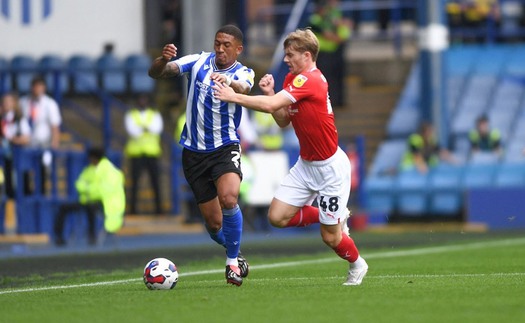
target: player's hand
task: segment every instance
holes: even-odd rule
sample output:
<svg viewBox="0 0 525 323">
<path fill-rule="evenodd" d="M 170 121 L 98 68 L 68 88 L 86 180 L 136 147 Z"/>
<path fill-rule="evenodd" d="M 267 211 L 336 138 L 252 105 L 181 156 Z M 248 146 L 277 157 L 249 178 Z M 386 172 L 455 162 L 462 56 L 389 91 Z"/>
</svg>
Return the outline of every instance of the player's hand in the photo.
<svg viewBox="0 0 525 323">
<path fill-rule="evenodd" d="M 269 74 L 265 74 L 261 79 L 259 82 L 259 86 L 261 90 L 265 95 L 269 95 L 273 94 L 274 87 L 275 83 L 273 76 L 274 75 Z"/>
<path fill-rule="evenodd" d="M 163 48 L 162 53 L 162 57 L 165 61 L 169 61 L 170 60 L 177 55 L 177 49 L 174 44 L 166 44 Z"/>
<path fill-rule="evenodd" d="M 213 95 L 215 98 L 225 102 L 232 102 L 233 99 L 236 94 L 232 88 L 223 83 L 217 82 L 212 87 L 213 91 Z"/>
<path fill-rule="evenodd" d="M 212 73 L 210 76 L 210 78 L 213 82 L 218 83 L 224 84 L 229 86 L 231 83 L 231 77 L 230 79 L 227 75 L 219 73 Z"/>
</svg>

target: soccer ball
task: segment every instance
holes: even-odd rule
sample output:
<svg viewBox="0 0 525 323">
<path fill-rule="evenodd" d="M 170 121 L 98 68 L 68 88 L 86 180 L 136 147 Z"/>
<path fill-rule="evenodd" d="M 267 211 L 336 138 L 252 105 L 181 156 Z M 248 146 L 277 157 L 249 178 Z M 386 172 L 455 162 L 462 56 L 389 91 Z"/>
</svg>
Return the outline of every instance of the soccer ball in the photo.
<svg viewBox="0 0 525 323">
<path fill-rule="evenodd" d="M 178 272 L 175 264 L 171 261 L 165 258 L 155 258 L 147 263 L 144 269 L 143 279 L 145 284 L 148 289 L 153 290 L 168 290 L 174 288 L 178 281 Z"/>
</svg>

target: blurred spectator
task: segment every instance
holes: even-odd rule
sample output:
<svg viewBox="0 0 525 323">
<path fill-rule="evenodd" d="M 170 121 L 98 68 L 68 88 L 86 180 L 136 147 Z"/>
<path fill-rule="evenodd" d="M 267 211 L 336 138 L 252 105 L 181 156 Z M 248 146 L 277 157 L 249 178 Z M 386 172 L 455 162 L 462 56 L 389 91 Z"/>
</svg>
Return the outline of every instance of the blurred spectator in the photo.
<svg viewBox="0 0 525 323">
<path fill-rule="evenodd" d="M 501 135 L 499 129 L 491 129 L 488 117 L 485 115 L 479 117 L 476 123 L 476 127 L 470 131 L 469 136 L 469 140 L 471 145 L 471 149 L 473 153 L 478 152 L 493 152 L 499 155 L 502 153 L 501 144 Z"/>
<path fill-rule="evenodd" d="M 149 176 L 151 186 L 154 192 L 156 214 L 162 214 L 161 197 L 159 178 L 160 173 L 159 162 L 162 153 L 161 142 L 161 133 L 163 129 L 163 122 L 161 114 L 155 109 L 150 106 L 149 98 L 147 94 L 138 94 L 136 104 L 125 114 L 125 127 L 129 138 L 125 149 L 125 153 L 129 158 L 131 165 L 131 184 L 130 213 L 137 214 L 137 200 L 139 181 L 142 173 L 145 169 Z"/>
<path fill-rule="evenodd" d="M 20 98 L 20 105 L 24 116 L 28 119 L 32 129 L 31 146 L 42 148 L 51 148 L 55 149 L 59 148 L 60 136 L 60 127 L 62 119 L 58 105 L 55 100 L 46 94 L 46 85 L 45 81 L 42 77 L 38 76 L 32 80 L 31 87 L 31 93 L 27 96 Z"/>
<path fill-rule="evenodd" d="M 39 148 L 46 150 L 43 155 L 41 167 L 41 193 L 46 194 L 46 183 L 48 170 L 52 161 L 52 156 L 48 149 L 58 149 L 60 141 L 60 127 L 62 120 L 58 104 L 55 100 L 46 94 L 46 84 L 44 78 L 37 76 L 31 81 L 31 90 L 30 94 L 21 98 L 20 103 L 23 115 L 28 119 L 31 127 L 31 137 L 30 144 L 32 147 Z"/>
<path fill-rule="evenodd" d="M 509 37 L 507 39 L 511 41 L 515 40 L 518 41 L 523 39 L 523 36 L 519 37 L 520 25 L 522 20 L 524 16 L 524 9 L 525 3 L 521 1 L 515 0 L 508 0 L 501 3 L 501 31 L 505 37 Z"/>
<path fill-rule="evenodd" d="M 500 15 L 499 10 L 499 5 L 497 0 L 464 0 L 462 8 L 465 26 L 473 29 L 478 28 L 483 28 L 487 26 L 487 22 L 491 20 L 495 23 L 499 22 Z M 469 40 L 478 42 L 482 41 L 485 37 L 486 31 L 481 34 L 477 33 L 471 37 L 468 37 L 467 42 Z"/>
<path fill-rule="evenodd" d="M 447 20 L 451 28 L 457 27 L 461 27 L 463 22 L 462 15 L 463 12 L 462 7 L 462 0 L 449 0 L 446 5 L 446 8 Z"/>
<path fill-rule="evenodd" d="M 104 212 L 104 227 L 107 232 L 113 233 L 119 230 L 122 226 L 125 207 L 124 177 L 121 171 L 117 168 L 105 157 L 102 149 L 93 148 L 88 151 L 89 164 L 83 170 L 76 181 L 75 184 L 79 197 L 77 201 L 60 204 L 54 225 L 55 241 L 56 245 L 62 246 L 67 243 L 63 235 L 65 221 L 68 214 L 74 212 L 85 211 L 88 219 L 88 243 L 92 245 L 96 244 L 96 215 L 100 212 Z"/>
<path fill-rule="evenodd" d="M 261 148 L 265 150 L 271 150 L 269 151 L 280 150 L 283 146 L 283 138 L 281 129 L 277 123 L 274 120 L 271 114 L 261 112 L 257 111 L 254 111 L 251 118 L 255 129 L 257 134 L 258 140 L 257 145 Z"/>
<path fill-rule="evenodd" d="M 351 36 L 351 21 L 343 16 L 338 0 L 319 0 L 315 12 L 310 18 L 309 23 L 319 42 L 319 54 L 317 60 L 317 67 L 321 70 L 328 81 L 329 85 L 329 93 L 332 106 L 336 107 L 340 107 L 344 105 L 344 101 L 345 53 L 345 44 Z"/>
<path fill-rule="evenodd" d="M 17 95 L 13 93 L 7 93 L 2 97 L 1 104 L 1 130 L 2 146 L 4 157 L 4 162 L 5 190 L 8 198 L 13 198 L 15 194 L 15 184 L 13 181 L 13 167 L 12 150 L 13 146 L 24 146 L 29 144 L 31 137 L 31 129 L 28 120 L 24 117 L 20 108 Z M 25 183 L 26 187 L 25 189 L 26 193 L 29 190 L 27 181 Z"/>
<path fill-rule="evenodd" d="M 171 43 L 176 44 L 180 50 L 182 47 L 182 15 L 182 4 L 180 0 L 162 0 L 161 4 L 162 12 L 162 26 L 164 38 L 162 41 L 162 44 Z"/>
<path fill-rule="evenodd" d="M 411 135 L 408 139 L 408 149 L 402 160 L 401 169 L 404 170 L 416 169 L 421 173 L 427 173 L 430 168 L 434 167 L 442 160 L 449 162 L 454 162 L 453 158 L 447 150 L 440 147 L 434 132 L 434 129 L 432 124 L 425 122 L 420 125 L 420 131 Z"/>
</svg>

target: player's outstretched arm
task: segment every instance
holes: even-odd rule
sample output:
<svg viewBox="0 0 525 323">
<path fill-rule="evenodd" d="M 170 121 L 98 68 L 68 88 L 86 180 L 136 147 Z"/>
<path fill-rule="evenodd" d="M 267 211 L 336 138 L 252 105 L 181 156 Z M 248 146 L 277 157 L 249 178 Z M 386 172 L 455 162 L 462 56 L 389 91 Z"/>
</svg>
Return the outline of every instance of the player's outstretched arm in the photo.
<svg viewBox="0 0 525 323">
<path fill-rule="evenodd" d="M 210 75 L 210 79 L 214 81 L 216 83 L 220 83 L 225 84 L 229 86 L 237 93 L 246 94 L 250 92 L 250 87 L 247 83 L 242 81 L 234 80 L 230 77 L 224 74 L 218 73 L 213 73 Z"/>
<path fill-rule="evenodd" d="M 250 109 L 268 113 L 274 113 L 281 109 L 281 108 L 289 106 L 293 102 L 285 95 L 280 93 L 270 96 L 263 95 L 251 96 L 235 93 L 233 89 L 225 84 L 221 83 L 216 83 L 213 87 L 215 98 L 225 102 L 230 102 L 238 104 Z"/>
<path fill-rule="evenodd" d="M 172 44 L 168 44 L 164 46 L 162 51 L 162 55 L 154 60 L 148 72 L 149 76 L 155 79 L 163 78 L 172 77 L 180 75 L 180 70 L 177 64 L 169 61 L 177 55 L 177 48 Z"/>
</svg>

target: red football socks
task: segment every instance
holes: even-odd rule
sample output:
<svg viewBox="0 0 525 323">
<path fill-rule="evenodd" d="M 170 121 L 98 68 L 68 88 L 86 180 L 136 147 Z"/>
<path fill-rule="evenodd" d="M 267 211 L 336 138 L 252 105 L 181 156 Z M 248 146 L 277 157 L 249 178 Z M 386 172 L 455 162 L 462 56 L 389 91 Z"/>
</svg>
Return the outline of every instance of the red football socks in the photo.
<svg viewBox="0 0 525 323">
<path fill-rule="evenodd" d="M 289 227 L 305 227 L 315 223 L 319 223 L 319 213 L 318 208 L 310 206 L 305 206 L 299 210 L 290 220 L 286 226 Z"/>
<path fill-rule="evenodd" d="M 354 242 L 350 237 L 345 234 L 342 234 L 342 239 L 340 243 L 334 248 L 333 249 L 340 257 L 350 262 L 351 263 L 355 262 L 358 258 L 359 257 L 359 253 L 356 246 Z"/>
</svg>

